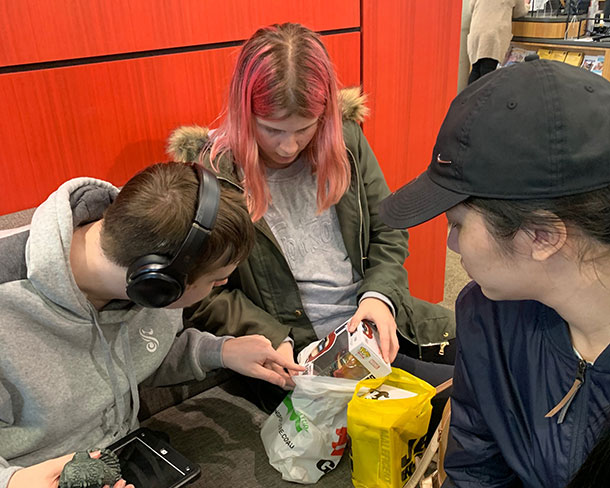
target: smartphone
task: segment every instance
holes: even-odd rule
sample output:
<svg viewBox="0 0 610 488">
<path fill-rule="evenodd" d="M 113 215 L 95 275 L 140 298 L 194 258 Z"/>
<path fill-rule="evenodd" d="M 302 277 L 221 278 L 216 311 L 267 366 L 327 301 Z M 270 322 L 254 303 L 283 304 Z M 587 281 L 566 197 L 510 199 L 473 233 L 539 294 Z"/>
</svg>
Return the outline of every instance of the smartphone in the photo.
<svg viewBox="0 0 610 488">
<path fill-rule="evenodd" d="M 122 478 L 137 488 L 178 488 L 186 485 L 193 481 L 199 476 L 201 471 L 199 465 L 190 461 L 150 430 L 146 428 L 140 428 L 107 447 L 118 456 L 120 463 Z"/>
</svg>

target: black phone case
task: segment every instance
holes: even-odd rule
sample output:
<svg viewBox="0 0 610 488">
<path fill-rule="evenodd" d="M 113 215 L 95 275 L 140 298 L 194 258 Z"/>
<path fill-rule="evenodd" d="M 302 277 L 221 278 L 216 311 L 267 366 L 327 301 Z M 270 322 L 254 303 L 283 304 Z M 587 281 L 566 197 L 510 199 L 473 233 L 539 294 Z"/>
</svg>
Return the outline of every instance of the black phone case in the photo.
<svg viewBox="0 0 610 488">
<path fill-rule="evenodd" d="M 160 488 L 180 488 L 192 482 L 202 473 L 199 465 L 190 461 L 184 456 L 176 450 L 167 442 L 159 438 L 152 430 L 145 428 L 140 428 L 120 439 L 107 448 L 113 451 L 121 450 L 128 453 L 128 448 L 136 446 L 133 443 L 142 443 L 150 452 L 150 462 L 158 461 L 157 469 L 166 470 L 171 469 L 172 477 L 179 477 L 179 479 L 171 482 L 165 483 L 160 481 L 163 477 L 161 472 L 157 479 Z M 142 466 L 142 470 L 148 470 L 147 477 L 155 475 L 149 472 L 154 470 L 151 464 L 146 466 Z M 132 483 L 138 488 L 149 488 L 150 485 L 146 486 L 139 486 L 136 480 L 132 480 L 125 478 L 128 483 Z M 119 457 L 123 468 L 122 452 Z M 168 471 L 163 471 L 163 473 L 168 473 Z"/>
</svg>

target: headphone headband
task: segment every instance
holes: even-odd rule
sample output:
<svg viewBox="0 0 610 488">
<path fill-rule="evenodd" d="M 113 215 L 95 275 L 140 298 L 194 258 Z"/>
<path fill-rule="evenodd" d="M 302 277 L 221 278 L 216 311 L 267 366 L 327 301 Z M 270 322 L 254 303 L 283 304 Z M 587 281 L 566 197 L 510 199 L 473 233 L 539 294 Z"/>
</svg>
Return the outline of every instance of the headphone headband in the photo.
<svg viewBox="0 0 610 488">
<path fill-rule="evenodd" d="M 165 256 L 153 254 L 143 256 L 135 261 L 127 270 L 127 294 L 132 301 L 144 307 L 157 308 L 165 307 L 180 298 L 184 292 L 188 273 L 192 270 L 193 263 L 201 252 L 207 239 L 211 232 L 216 220 L 219 205 L 220 189 L 217 179 L 213 174 L 198 164 L 189 165 L 196 171 L 199 183 L 197 205 L 195 215 L 187 234 L 176 253 L 171 259 Z"/>
<path fill-rule="evenodd" d="M 219 203 L 220 193 L 220 189 L 216 177 L 210 172 L 198 164 L 191 164 L 198 174 L 199 183 L 198 196 L 198 202 L 195 216 L 191 224 L 191 226 L 185 238 L 177 252 L 168 264 L 166 269 L 177 274 L 182 274 L 186 276 L 191 269 L 193 263 L 203 248 L 205 242 L 209 236 L 216 221 Z"/>
</svg>

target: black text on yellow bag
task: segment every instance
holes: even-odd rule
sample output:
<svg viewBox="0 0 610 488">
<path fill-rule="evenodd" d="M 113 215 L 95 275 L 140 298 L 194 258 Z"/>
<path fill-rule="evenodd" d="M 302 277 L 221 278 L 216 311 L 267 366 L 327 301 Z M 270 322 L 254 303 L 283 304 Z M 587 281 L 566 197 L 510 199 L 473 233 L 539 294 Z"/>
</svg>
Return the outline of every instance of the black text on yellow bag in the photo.
<svg viewBox="0 0 610 488">
<path fill-rule="evenodd" d="M 435 395 L 436 389 L 422 380 L 400 369 L 392 368 L 392 374 L 382 378 L 359 381 L 347 411 L 348 433 L 351 439 L 352 479 L 355 488 L 401 488 L 415 470 L 415 457 L 423 451 L 423 438 L 426 434 L 432 409 L 430 399 Z"/>
</svg>

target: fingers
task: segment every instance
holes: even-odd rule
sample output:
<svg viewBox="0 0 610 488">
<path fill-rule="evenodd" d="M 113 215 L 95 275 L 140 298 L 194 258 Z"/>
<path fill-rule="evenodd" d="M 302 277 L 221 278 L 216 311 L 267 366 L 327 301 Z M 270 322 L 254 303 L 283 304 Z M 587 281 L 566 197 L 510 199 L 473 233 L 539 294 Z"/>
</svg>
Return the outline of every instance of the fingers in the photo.
<svg viewBox="0 0 610 488">
<path fill-rule="evenodd" d="M 66 455 L 46 461 L 40 464 L 46 466 L 44 467 L 49 469 L 49 473 L 56 473 L 58 478 L 66 463 L 67 463 L 73 459 L 75 452 L 70 454 Z"/>
<path fill-rule="evenodd" d="M 389 363 L 393 362 L 399 350 L 399 346 L 396 328 L 396 325 L 393 319 L 389 321 L 385 320 L 376 324 L 379 336 L 379 344 L 383 359 Z"/>
<path fill-rule="evenodd" d="M 268 381 L 283 388 L 288 384 L 292 384 L 292 380 L 283 368 L 299 371 L 305 369 L 292 360 L 291 346 L 289 357 L 285 357 L 282 353 L 276 351 L 272 346 L 270 341 L 261 335 L 251 335 L 226 340 L 223 345 L 222 355 L 225 366 L 242 374 Z"/>
<path fill-rule="evenodd" d="M 360 303 L 356 313 L 352 318 L 350 322 L 350 327 L 353 325 L 355 329 L 361 320 L 367 319 L 375 323 L 378 332 L 379 340 L 379 346 L 383 359 L 390 364 L 395 358 L 399 349 L 399 345 L 396 330 L 396 323 L 388 305 L 383 301 L 376 298 L 365 298 Z"/>
<path fill-rule="evenodd" d="M 362 320 L 364 318 L 362 313 L 360 313 L 357 311 L 355 315 L 350 319 L 348 326 L 348 332 L 353 333 L 357 328 L 359 324 Z"/>
<path fill-rule="evenodd" d="M 295 371 L 297 370 L 288 369 L 287 372 L 290 377 L 296 376 L 302 373 L 304 371 Z"/>
<path fill-rule="evenodd" d="M 28 488 L 35 486 L 57 487 L 61 473 L 65 465 L 74 457 L 74 452 L 60 457 L 41 462 L 41 463 L 17 470 L 11 477 L 8 484 L 9 488 Z"/>
<path fill-rule="evenodd" d="M 285 374 L 281 374 L 267 367 L 260 366 L 251 371 L 250 376 L 269 382 L 278 386 L 284 389 L 287 383 Z"/>
<path fill-rule="evenodd" d="M 281 377 L 284 379 L 284 385 L 279 385 L 286 389 L 292 389 L 296 386 L 291 376 L 291 372 L 286 370 L 279 365 L 274 363 L 270 363 L 270 368 Z"/>
<path fill-rule="evenodd" d="M 283 368 L 296 371 L 304 371 L 304 367 L 299 365 L 292 360 L 285 357 L 281 354 L 272 349 L 267 357 L 267 361 L 277 364 Z"/>
<path fill-rule="evenodd" d="M 392 363 L 397 355 L 399 347 L 396 331 L 394 328 L 386 326 L 382 327 L 378 326 L 379 338 L 379 343 L 382 356 L 387 363 Z"/>
<path fill-rule="evenodd" d="M 396 331 L 392 334 L 393 341 L 392 339 L 392 346 L 390 354 L 390 359 L 389 363 L 391 363 L 395 360 L 400 348 L 400 347 Z"/>
<path fill-rule="evenodd" d="M 71 461 L 74 456 L 75 453 L 71 453 L 48 461 L 46 462 L 52 463 L 56 463 L 63 466 L 64 465 L 68 462 Z"/>
<path fill-rule="evenodd" d="M 134 488 L 134 485 L 130 484 L 127 484 L 127 482 L 125 480 L 121 479 L 112 487 L 113 488 Z M 103 488 L 111 488 L 110 486 L 108 485 L 104 485 Z"/>
<path fill-rule="evenodd" d="M 388 333 L 387 329 L 378 327 L 379 337 L 379 344 L 381 352 L 383 358 L 386 362 L 390 362 L 389 359 L 390 355 L 391 341 L 390 335 Z"/>
<path fill-rule="evenodd" d="M 289 371 L 287 377 L 284 389 L 290 389 L 290 390 L 295 388 L 296 384 L 293 379 L 292 376 L 294 376 L 296 374 Z"/>
<path fill-rule="evenodd" d="M 115 483 L 112 488 L 135 488 L 133 484 L 127 484 L 127 482 L 123 479 L 121 479 Z M 100 450 L 96 450 L 89 453 L 91 458 L 97 459 L 101 456 L 101 452 Z M 104 485 L 104 487 L 102 488 L 111 488 L 109 485 Z"/>
<path fill-rule="evenodd" d="M 123 479 L 121 479 L 112 487 L 115 488 L 134 488 L 134 485 L 130 484 L 126 484 L 128 483 Z M 110 488 L 107 484 L 104 488 Z"/>
</svg>

